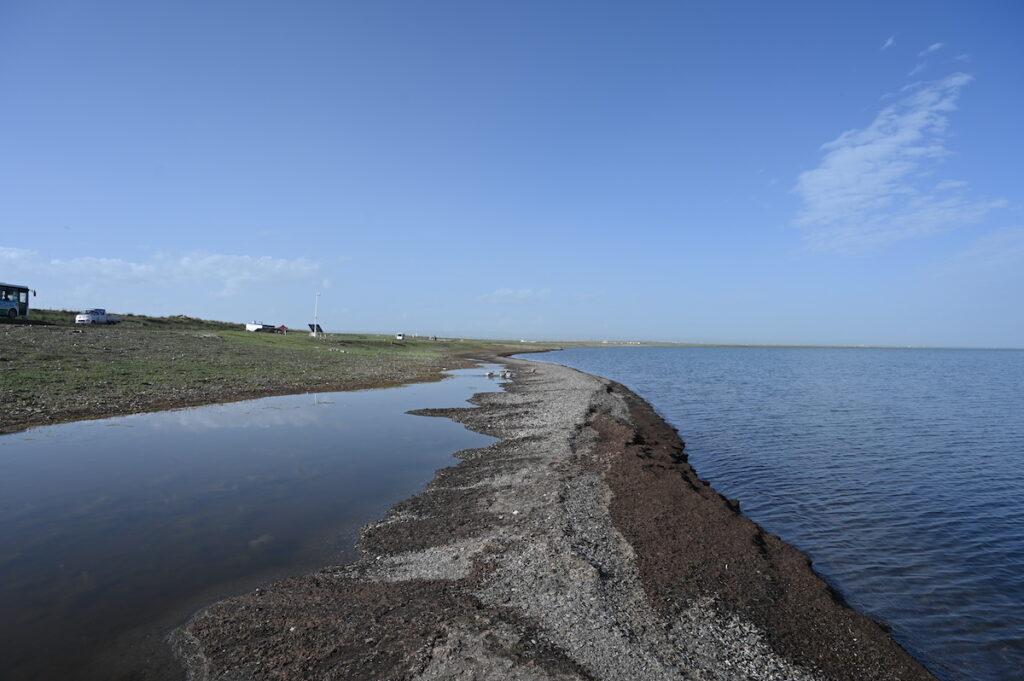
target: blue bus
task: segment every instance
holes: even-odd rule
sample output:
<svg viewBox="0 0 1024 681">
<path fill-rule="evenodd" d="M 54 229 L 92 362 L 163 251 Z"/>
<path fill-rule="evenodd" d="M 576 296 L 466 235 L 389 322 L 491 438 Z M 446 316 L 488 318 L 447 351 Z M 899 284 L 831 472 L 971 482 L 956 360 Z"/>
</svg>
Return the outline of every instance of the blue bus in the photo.
<svg viewBox="0 0 1024 681">
<path fill-rule="evenodd" d="M 31 291 L 28 287 L 12 284 L 0 283 L 0 316 L 11 319 L 15 319 L 20 316 L 26 316 L 29 312 L 29 294 L 35 295 L 36 291 Z"/>
</svg>

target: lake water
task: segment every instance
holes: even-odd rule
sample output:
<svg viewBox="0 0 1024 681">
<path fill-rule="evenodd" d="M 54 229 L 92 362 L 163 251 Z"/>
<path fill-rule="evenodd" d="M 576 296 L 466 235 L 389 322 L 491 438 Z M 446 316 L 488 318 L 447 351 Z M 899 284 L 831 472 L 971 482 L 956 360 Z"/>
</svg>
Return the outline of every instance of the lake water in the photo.
<svg viewBox="0 0 1024 681">
<path fill-rule="evenodd" d="M 723 495 L 742 500 L 742 512 L 810 555 L 817 569 L 855 608 L 893 626 L 893 636 L 941 678 L 950 681 L 1005 681 L 1024 678 L 1024 351 L 699 348 L 602 348 L 569 350 L 526 358 L 560 363 L 621 382 L 649 401 L 682 434 L 693 467 Z"/>
<path fill-rule="evenodd" d="M 500 389 L 483 375 L 487 368 L 455 371 L 445 381 L 380 390 L 289 396 L 37 428 L 0 437 L 0 680 L 115 679 L 134 671 L 148 679 L 175 676 L 170 660 L 160 655 L 162 635 L 202 605 L 228 594 L 245 592 L 266 581 L 353 559 L 355 536 L 362 525 L 381 516 L 392 504 L 421 490 L 437 469 L 456 463 L 453 452 L 494 442 L 447 419 L 406 415 L 410 409 L 461 406 L 474 393 Z"/>
</svg>

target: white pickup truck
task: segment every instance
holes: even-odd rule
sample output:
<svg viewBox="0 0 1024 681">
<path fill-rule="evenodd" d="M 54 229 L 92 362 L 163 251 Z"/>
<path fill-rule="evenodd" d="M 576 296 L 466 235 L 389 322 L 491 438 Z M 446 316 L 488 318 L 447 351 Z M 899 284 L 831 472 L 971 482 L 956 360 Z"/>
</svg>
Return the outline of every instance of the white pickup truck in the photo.
<svg viewBox="0 0 1024 681">
<path fill-rule="evenodd" d="M 105 309 L 88 309 L 76 315 L 75 320 L 75 324 L 106 324 L 110 325 L 119 323 L 122 319 L 114 315 L 108 315 Z"/>
</svg>

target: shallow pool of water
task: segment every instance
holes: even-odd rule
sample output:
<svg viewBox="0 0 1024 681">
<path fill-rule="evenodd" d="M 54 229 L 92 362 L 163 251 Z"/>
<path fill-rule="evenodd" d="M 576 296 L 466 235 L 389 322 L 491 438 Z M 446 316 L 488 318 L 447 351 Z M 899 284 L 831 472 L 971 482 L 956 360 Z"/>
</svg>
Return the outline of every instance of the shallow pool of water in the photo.
<svg viewBox="0 0 1024 681">
<path fill-rule="evenodd" d="M 37 428 L 0 437 L 0 677 L 5 681 L 88 677 L 97 660 L 149 656 L 164 632 L 203 604 L 273 579 L 354 558 L 354 540 L 361 525 L 381 516 L 391 504 L 422 489 L 437 469 L 455 463 L 452 453 L 495 441 L 448 420 L 405 414 L 410 409 L 462 406 L 473 393 L 500 389 L 481 369 L 455 371 L 444 381 L 390 389 L 288 396 Z"/>
</svg>

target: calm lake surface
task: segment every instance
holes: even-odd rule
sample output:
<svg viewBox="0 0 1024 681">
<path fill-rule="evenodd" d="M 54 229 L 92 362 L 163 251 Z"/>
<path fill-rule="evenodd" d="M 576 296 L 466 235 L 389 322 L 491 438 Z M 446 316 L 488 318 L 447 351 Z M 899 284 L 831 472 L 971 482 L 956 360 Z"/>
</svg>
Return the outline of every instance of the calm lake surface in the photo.
<svg viewBox="0 0 1024 681">
<path fill-rule="evenodd" d="M 646 399 L 682 434 L 695 470 L 725 496 L 742 500 L 742 512 L 810 555 L 818 571 L 857 609 L 892 626 L 894 638 L 946 681 L 1005 681 L 1024 678 L 1024 351 L 699 348 L 601 348 L 569 350 L 524 358 L 560 363 L 621 382 Z"/>
<path fill-rule="evenodd" d="M 495 441 L 448 420 L 407 415 L 409 409 L 462 406 L 473 393 L 500 389 L 483 375 L 487 368 L 455 371 L 444 381 L 391 389 L 281 397 L 38 428 L 0 437 L 0 680 L 9 681 L 98 678 L 119 678 L 106 666 L 119 661 L 150 679 L 175 675 L 169 659 L 149 659 L 164 634 L 204 604 L 229 594 L 245 592 L 266 581 L 353 559 L 357 529 L 384 514 L 392 504 L 421 490 L 437 469 L 456 463 L 452 453 Z"/>
</svg>

